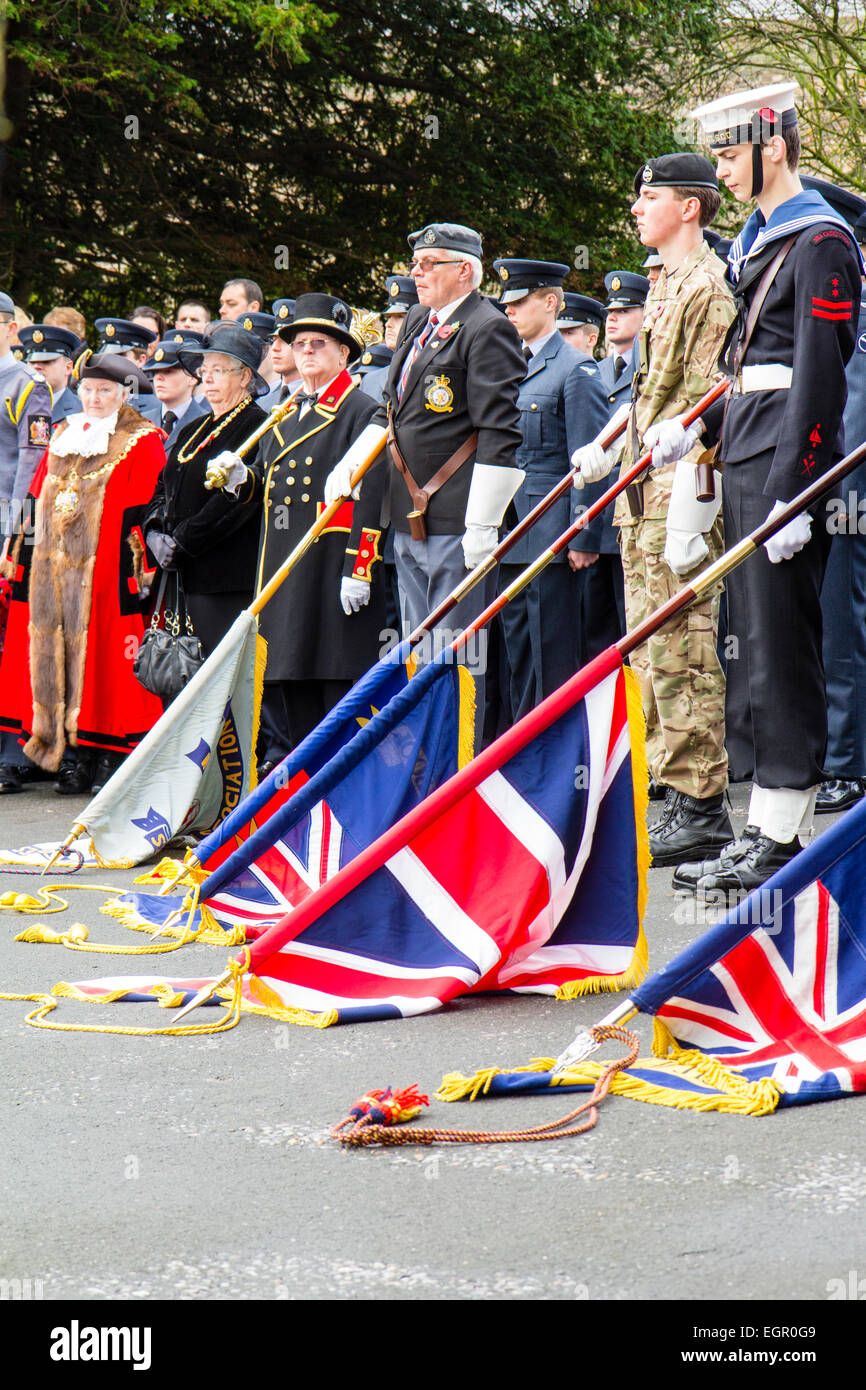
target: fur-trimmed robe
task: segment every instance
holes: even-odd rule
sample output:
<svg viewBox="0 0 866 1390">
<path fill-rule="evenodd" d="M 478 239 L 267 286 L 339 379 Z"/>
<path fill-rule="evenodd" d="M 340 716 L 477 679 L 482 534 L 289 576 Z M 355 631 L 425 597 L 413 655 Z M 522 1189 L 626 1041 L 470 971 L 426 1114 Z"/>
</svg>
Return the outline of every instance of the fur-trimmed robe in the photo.
<svg viewBox="0 0 866 1390">
<path fill-rule="evenodd" d="M 139 525 L 165 459 L 162 432 L 129 406 L 122 406 L 106 453 L 92 456 L 46 454 L 34 480 L 32 496 L 37 497 L 33 534 L 17 536 L 13 549 L 13 596 L 0 675 L 0 728 L 31 735 L 23 747 L 28 757 L 46 770 L 57 770 L 66 746 L 84 745 L 122 754 L 132 750 L 162 713 L 162 703 L 136 681 L 132 664 L 145 628 L 143 613 L 148 601 L 141 593 L 143 548 Z M 58 496 L 72 490 L 78 498 L 72 511 L 57 508 Z M 59 425 L 54 439 L 67 427 Z M 69 482 L 74 469 L 79 480 Z"/>
</svg>

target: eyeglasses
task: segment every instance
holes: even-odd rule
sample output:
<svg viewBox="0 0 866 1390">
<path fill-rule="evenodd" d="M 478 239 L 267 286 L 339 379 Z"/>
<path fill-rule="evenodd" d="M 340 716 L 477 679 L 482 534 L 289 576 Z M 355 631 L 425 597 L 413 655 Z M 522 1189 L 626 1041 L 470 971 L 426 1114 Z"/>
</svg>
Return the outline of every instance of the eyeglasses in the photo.
<svg viewBox="0 0 866 1390">
<path fill-rule="evenodd" d="M 319 352 L 325 349 L 328 345 L 329 340 L 324 338 L 296 339 L 291 342 L 292 351 L 301 352 L 308 348 L 315 352 Z"/>
<path fill-rule="evenodd" d="M 240 366 L 228 368 L 203 366 L 201 369 L 201 379 L 204 380 L 210 377 L 217 381 L 221 381 L 228 375 L 233 374 L 243 369 Z"/>
<path fill-rule="evenodd" d="M 434 268 L 443 265 L 451 265 L 458 266 L 463 263 L 459 260 L 453 260 L 445 259 L 436 261 L 429 257 L 423 257 L 411 261 L 409 266 L 410 274 L 413 274 L 418 271 L 425 274 L 429 273 Z"/>
</svg>

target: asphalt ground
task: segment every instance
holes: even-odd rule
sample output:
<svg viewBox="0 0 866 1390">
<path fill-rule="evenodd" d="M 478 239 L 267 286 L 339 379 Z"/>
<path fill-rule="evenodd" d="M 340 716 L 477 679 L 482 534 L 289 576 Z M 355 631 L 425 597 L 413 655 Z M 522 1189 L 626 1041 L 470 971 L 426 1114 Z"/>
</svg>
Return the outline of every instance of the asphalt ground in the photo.
<svg viewBox="0 0 866 1390">
<path fill-rule="evenodd" d="M 318 1030 L 247 1017 L 232 1031 L 212 1037 L 137 1037 L 37 1030 L 25 1024 L 26 1004 L 0 1001 L 3 1070 L 1 1294 L 53 1300 L 456 1300 L 681 1301 L 688 1323 L 707 1322 L 712 1303 L 756 1300 L 825 1302 L 866 1295 L 866 1101 L 854 1099 L 787 1110 L 764 1118 L 676 1111 L 611 1096 L 591 1134 L 558 1142 L 457 1148 L 344 1151 L 328 1135 L 354 1098 L 371 1088 L 416 1082 L 431 1095 L 445 1072 L 497 1065 L 506 1069 L 561 1050 L 576 1032 L 606 1014 L 617 997 L 603 994 L 568 1003 L 540 997 L 475 998 L 415 1019 Z M 98 956 L 12 940 L 33 918 L 0 911 L 0 990 L 27 993 L 110 974 L 217 974 L 228 956 L 216 948 L 192 945 L 165 957 Z M 540 1123 L 578 1104 L 562 1094 L 432 1106 L 425 1119 L 438 1126 L 515 1130 Z M 0 845 L 63 838 L 85 799 L 62 798 L 43 786 L 0 799 Z M 653 970 L 683 947 L 700 929 L 678 912 L 669 869 L 651 869 L 646 928 Z M 146 939 L 99 912 L 103 894 L 72 892 L 69 912 L 44 919 L 50 927 L 83 920 L 93 942 L 138 946 Z M 63 1000 L 51 1020 L 164 1025 L 172 1015 L 151 1005 L 94 1006 Z M 92 871 L 63 882 L 130 886 L 134 872 Z M 36 878 L 1 874 L 0 891 L 34 891 Z M 734 788 L 735 826 L 744 824 L 745 788 Z M 650 1020 L 632 1023 L 649 1050 Z M 810 1322 L 779 1309 L 774 1320 Z"/>
</svg>

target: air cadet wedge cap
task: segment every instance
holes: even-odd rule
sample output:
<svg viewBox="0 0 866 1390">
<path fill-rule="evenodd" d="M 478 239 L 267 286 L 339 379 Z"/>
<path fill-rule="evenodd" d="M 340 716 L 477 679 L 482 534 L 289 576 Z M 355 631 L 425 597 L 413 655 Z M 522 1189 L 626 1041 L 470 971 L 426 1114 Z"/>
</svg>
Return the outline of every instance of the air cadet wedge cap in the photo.
<svg viewBox="0 0 866 1390">
<path fill-rule="evenodd" d="M 820 194 L 840 216 L 844 218 L 853 229 L 859 218 L 866 216 L 866 199 L 859 195 L 823 179 L 808 175 L 801 175 L 801 181 L 804 187 Z"/>
<path fill-rule="evenodd" d="M 501 300 L 504 304 L 516 302 L 526 297 L 535 289 L 561 288 L 563 280 L 570 270 L 570 266 L 565 264 L 523 259 L 497 259 L 493 264 L 493 268 L 502 285 Z"/>
<path fill-rule="evenodd" d="M 613 271 L 605 275 L 604 282 L 608 294 L 607 309 L 628 309 L 643 306 L 650 288 L 650 281 L 644 276 L 633 272 Z"/>
<path fill-rule="evenodd" d="M 128 359 L 113 353 L 104 351 L 90 356 L 86 364 L 81 366 L 78 373 L 80 379 L 97 378 L 113 381 L 134 390 L 149 394 L 153 392 L 150 380 L 139 367 Z"/>
<path fill-rule="evenodd" d="M 204 335 L 196 332 L 194 339 L 191 335 L 187 338 L 181 336 L 182 330 L 178 330 L 177 334 L 172 334 L 158 342 L 152 355 L 143 366 L 142 370 L 149 375 L 165 370 L 179 368 L 191 375 L 196 376 L 189 364 L 181 359 L 179 354 L 182 350 L 191 349 L 201 345 Z"/>
<path fill-rule="evenodd" d="M 275 336 L 276 326 L 275 314 L 257 311 L 247 311 L 240 316 L 237 321 L 246 329 L 253 332 L 265 342 L 269 342 Z"/>
<path fill-rule="evenodd" d="M 718 190 L 718 178 L 711 162 L 705 156 L 685 152 L 667 154 L 646 161 L 636 172 L 634 179 L 634 192 L 639 195 L 642 185 L 656 187 L 702 187 Z"/>
<path fill-rule="evenodd" d="M 271 311 L 275 319 L 275 330 L 280 326 L 291 322 L 293 318 L 295 310 L 296 300 L 288 298 L 281 298 L 272 302 Z"/>
<path fill-rule="evenodd" d="M 14 317 L 15 309 L 14 303 L 11 297 L 7 293 L 0 292 L 0 314 L 9 315 Z"/>
<path fill-rule="evenodd" d="M 386 316 L 394 314 L 404 314 L 415 305 L 419 303 L 417 288 L 414 280 L 411 276 L 391 275 L 386 278 L 385 287 L 389 302 L 381 312 Z"/>
<path fill-rule="evenodd" d="M 407 241 L 413 252 L 437 249 L 446 250 L 482 259 L 482 243 L 480 235 L 472 229 L 461 224 L 441 223 L 430 224 L 418 231 L 409 234 Z"/>
<path fill-rule="evenodd" d="M 393 353 L 392 349 L 387 347 L 383 341 L 368 346 L 354 365 L 352 369 L 355 374 L 364 377 L 367 373 L 379 368 L 389 366 Z"/>
<path fill-rule="evenodd" d="M 351 308 L 342 299 L 323 293 L 308 293 L 298 297 L 295 304 L 295 315 L 291 323 L 281 324 L 277 330 L 278 336 L 291 343 L 302 330 L 322 330 L 348 348 L 352 358 L 366 347 L 361 338 L 353 333 L 353 316 Z"/>
<path fill-rule="evenodd" d="M 745 143 L 759 143 L 797 124 L 797 116 L 793 100 L 798 84 L 791 82 L 782 82 L 736 92 L 696 108 L 688 114 L 700 123 L 705 140 L 711 149 L 721 149 Z"/>
<path fill-rule="evenodd" d="M 557 330 L 589 325 L 602 329 L 607 313 L 607 308 L 594 298 L 571 292 L 564 292 L 564 303 L 556 322 Z"/>
<path fill-rule="evenodd" d="M 158 334 L 140 324 L 117 318 L 100 318 L 95 320 L 95 326 L 101 336 L 100 348 L 133 349 L 145 351 L 150 344 L 158 340 Z"/>
<path fill-rule="evenodd" d="M 250 390 L 253 396 L 261 396 L 269 391 L 270 387 L 258 371 L 264 352 L 264 343 L 253 331 L 245 329 L 238 321 L 225 320 L 213 326 L 200 345 L 189 344 L 179 346 L 177 350 L 181 365 L 193 375 L 201 368 L 205 353 L 224 353 L 252 371 Z"/>
<path fill-rule="evenodd" d="M 27 359 L 32 362 L 47 361 L 62 356 L 74 361 L 80 348 L 80 340 L 76 334 L 59 326 L 40 323 L 36 323 L 19 330 L 19 339 Z"/>
</svg>

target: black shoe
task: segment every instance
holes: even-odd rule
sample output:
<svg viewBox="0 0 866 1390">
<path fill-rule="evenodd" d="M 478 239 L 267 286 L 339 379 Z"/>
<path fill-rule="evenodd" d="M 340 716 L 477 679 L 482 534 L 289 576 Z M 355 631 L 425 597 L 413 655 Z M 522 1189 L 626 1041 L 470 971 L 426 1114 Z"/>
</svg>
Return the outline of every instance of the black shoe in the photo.
<svg viewBox="0 0 866 1390">
<path fill-rule="evenodd" d="M 734 862 L 724 863 L 719 859 L 711 870 L 699 879 L 696 888 L 697 895 L 701 897 L 711 894 L 725 893 L 739 899 L 760 886 L 799 853 L 802 847 L 796 835 L 790 842 L 778 842 L 760 833 L 749 845 L 745 853 Z"/>
<path fill-rule="evenodd" d="M 649 786 L 648 795 L 650 801 L 659 801 L 664 800 L 668 789 L 664 784 L 657 782 L 650 774 L 649 779 Z"/>
<path fill-rule="evenodd" d="M 649 844 L 653 866 L 676 865 L 694 860 L 699 856 L 719 851 L 735 837 L 724 801 L 724 793 L 700 799 L 675 791 L 671 802 L 665 804 L 667 815 L 649 829 Z"/>
<path fill-rule="evenodd" d="M 52 786 L 55 793 L 63 795 L 82 795 L 90 792 L 91 784 L 91 774 L 89 761 L 83 762 L 77 760 L 63 759 L 58 770 L 57 779 Z"/>
<path fill-rule="evenodd" d="M 24 789 L 19 767 L 15 765 L 0 764 L 0 794 L 8 794 L 19 793 Z"/>
<path fill-rule="evenodd" d="M 730 842 L 716 859 L 681 863 L 674 871 L 672 884 L 675 889 L 686 889 L 694 893 L 699 880 L 706 875 L 715 871 L 721 866 L 726 867 L 731 864 L 736 863 L 746 855 L 752 843 L 761 834 L 757 825 L 746 825 L 742 836 Z"/>
<path fill-rule="evenodd" d="M 110 779 L 124 760 L 125 755 L 106 753 L 99 756 L 89 789 L 92 795 L 98 793 Z"/>
<path fill-rule="evenodd" d="M 863 779 L 833 779 L 822 784 L 818 792 L 815 805 L 815 813 L 835 813 L 849 808 L 864 797 L 864 786 Z"/>
</svg>

